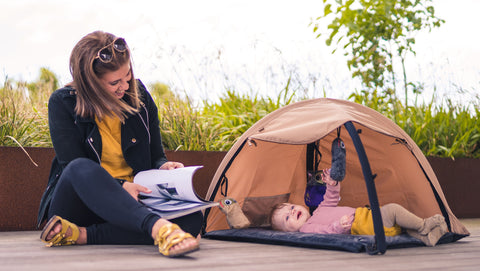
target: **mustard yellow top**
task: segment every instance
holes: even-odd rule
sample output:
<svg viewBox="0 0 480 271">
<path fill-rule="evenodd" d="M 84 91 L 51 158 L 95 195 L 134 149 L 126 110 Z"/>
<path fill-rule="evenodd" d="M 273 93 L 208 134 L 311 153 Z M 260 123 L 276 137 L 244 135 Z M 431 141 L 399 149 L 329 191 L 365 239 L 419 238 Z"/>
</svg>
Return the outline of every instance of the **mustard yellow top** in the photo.
<svg viewBox="0 0 480 271">
<path fill-rule="evenodd" d="M 123 179 L 130 182 L 133 182 L 133 170 L 126 162 L 123 155 L 121 144 L 121 123 L 119 117 L 115 116 L 107 116 L 100 122 L 96 117 L 95 120 L 99 129 L 102 140 L 101 166 L 115 178 L 119 179 Z"/>
</svg>

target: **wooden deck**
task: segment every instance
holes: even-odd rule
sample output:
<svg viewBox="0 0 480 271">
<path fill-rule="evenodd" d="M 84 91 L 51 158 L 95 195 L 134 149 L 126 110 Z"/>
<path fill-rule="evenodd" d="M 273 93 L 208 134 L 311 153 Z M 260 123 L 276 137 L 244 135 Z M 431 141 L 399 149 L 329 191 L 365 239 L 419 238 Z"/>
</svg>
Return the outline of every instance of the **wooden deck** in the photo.
<svg viewBox="0 0 480 271">
<path fill-rule="evenodd" d="M 220 270 L 224 271 L 241 270 L 333 270 L 337 271 L 346 270 L 480 270 L 480 218 L 478 219 L 461 219 L 462 223 L 469 229 L 471 235 L 457 242 L 433 247 L 423 247 L 386 250 L 386 254 L 372 256 L 365 253 L 354 253 L 329 250 L 313 249 L 239 242 L 220 241 L 205 239 L 201 239 L 201 249 L 185 258 L 171 259 L 159 255 L 155 248 L 151 246 L 117 246 L 107 245 L 46 248 L 39 239 L 40 231 L 6 232 L 0 232 L 0 270 L 118 270 Z"/>
</svg>

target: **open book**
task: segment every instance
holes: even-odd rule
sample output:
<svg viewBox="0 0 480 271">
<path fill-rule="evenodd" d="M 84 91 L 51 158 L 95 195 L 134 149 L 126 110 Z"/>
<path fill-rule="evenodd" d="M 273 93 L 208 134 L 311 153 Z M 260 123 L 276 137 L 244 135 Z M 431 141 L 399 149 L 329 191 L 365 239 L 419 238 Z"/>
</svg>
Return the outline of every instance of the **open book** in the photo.
<svg viewBox="0 0 480 271">
<path fill-rule="evenodd" d="M 179 168 L 171 170 L 165 170 L 155 169 L 139 172 L 134 178 L 134 182 L 150 189 L 152 192 L 148 194 L 144 193 L 139 193 L 139 200 L 154 212 L 160 215 L 162 218 L 169 219 L 175 218 L 218 205 L 218 202 L 211 202 L 203 200 L 195 193 L 192 182 L 195 171 L 204 166 L 188 166 L 190 167 Z"/>
</svg>

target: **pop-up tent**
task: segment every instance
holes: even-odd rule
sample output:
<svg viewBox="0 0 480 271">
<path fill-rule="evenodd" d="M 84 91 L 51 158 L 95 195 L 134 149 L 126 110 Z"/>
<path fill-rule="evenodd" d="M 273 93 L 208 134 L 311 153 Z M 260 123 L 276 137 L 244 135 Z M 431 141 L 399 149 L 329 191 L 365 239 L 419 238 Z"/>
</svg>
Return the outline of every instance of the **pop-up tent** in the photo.
<svg viewBox="0 0 480 271">
<path fill-rule="evenodd" d="M 452 242 L 469 235 L 467 230 L 454 215 L 449 207 L 436 176 L 426 158 L 416 144 L 403 130 L 390 120 L 376 111 L 362 105 L 346 101 L 324 98 L 298 102 L 279 109 L 262 118 L 243 134 L 226 155 L 218 168 L 207 193 L 206 199 L 217 201 L 227 196 L 236 199 L 252 223 L 252 229 L 230 230 L 224 214 L 217 208 L 213 208 L 206 213 L 205 224 L 205 236 L 219 239 L 257 241 L 262 238 L 264 243 L 277 243 L 274 239 L 287 233 L 269 233 L 268 238 L 248 236 L 254 227 L 268 227 L 268 215 L 272 206 L 280 202 L 288 202 L 296 204 L 305 204 L 304 197 L 307 180 L 307 171 L 331 167 L 331 143 L 339 135 L 345 143 L 346 153 L 346 174 L 342 184 L 340 205 L 355 207 L 369 205 L 372 209 L 375 232 L 375 236 L 365 249 L 373 254 L 383 254 L 390 241 L 384 235 L 379 206 L 389 203 L 398 203 L 417 215 L 424 218 L 441 213 L 446 219 L 450 231 L 442 242 Z M 318 246 L 330 248 L 332 242 L 327 240 L 325 244 Z M 290 232 L 287 240 L 286 244 L 292 244 Z M 357 237 L 345 236 L 344 238 L 352 238 L 358 241 Z M 225 234 L 215 235 L 221 231 Z M 311 241 L 312 235 L 307 238 Z"/>
</svg>

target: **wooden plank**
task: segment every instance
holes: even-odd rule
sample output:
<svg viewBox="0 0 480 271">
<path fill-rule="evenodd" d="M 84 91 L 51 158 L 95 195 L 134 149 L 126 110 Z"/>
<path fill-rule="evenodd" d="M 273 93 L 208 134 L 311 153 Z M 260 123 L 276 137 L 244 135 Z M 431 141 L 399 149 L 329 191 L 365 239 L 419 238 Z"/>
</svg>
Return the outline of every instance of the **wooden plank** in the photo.
<svg viewBox="0 0 480 271">
<path fill-rule="evenodd" d="M 39 239 L 40 231 L 6 232 L 0 232 L 0 270 L 137 270 L 250 270 L 333 270 L 423 270 L 477 270 L 480 265 L 480 219 L 461 220 L 473 235 L 453 243 L 440 245 L 435 247 L 422 247 L 398 249 L 390 249 L 383 255 L 372 256 L 365 253 L 357 253 L 329 250 L 302 248 L 241 242 L 220 241 L 205 239 L 201 239 L 201 250 L 194 253 L 189 257 L 177 259 L 171 259 L 161 256 L 154 246 L 101 245 L 73 246 L 66 247 L 46 248 Z"/>
</svg>

